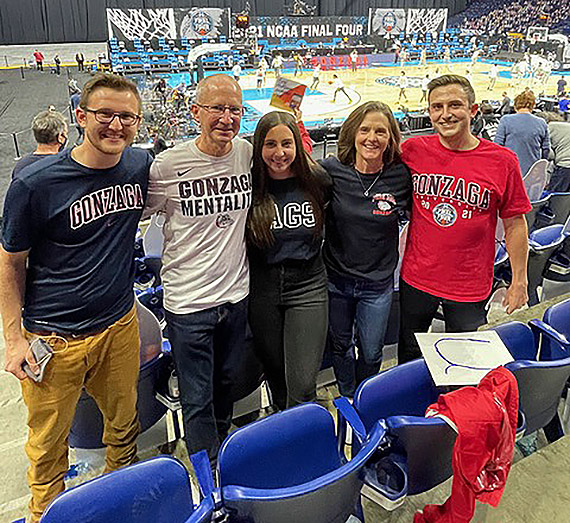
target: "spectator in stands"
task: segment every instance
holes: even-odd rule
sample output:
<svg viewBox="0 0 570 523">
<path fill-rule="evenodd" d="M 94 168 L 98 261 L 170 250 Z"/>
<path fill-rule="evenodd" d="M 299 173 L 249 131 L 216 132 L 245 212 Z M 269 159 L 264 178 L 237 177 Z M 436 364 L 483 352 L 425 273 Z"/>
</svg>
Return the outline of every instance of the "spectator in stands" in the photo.
<svg viewBox="0 0 570 523">
<path fill-rule="evenodd" d="M 271 390 L 274 403 L 281 410 L 298 404 L 316 399 L 316 379 L 321 366 L 327 333 L 328 313 L 327 279 L 321 252 L 325 205 L 329 197 L 331 179 L 322 167 L 314 163 L 304 149 L 302 136 L 293 116 L 282 111 L 273 111 L 260 118 L 255 132 L 252 171 L 253 202 L 247 221 L 248 255 L 250 266 L 249 320 L 257 354 L 262 363 Z M 298 209 L 294 217 L 289 210 Z"/>
<path fill-rule="evenodd" d="M 12 178 L 16 177 L 23 168 L 40 160 L 58 153 L 65 147 L 68 137 L 68 127 L 65 118 L 61 113 L 53 111 L 42 111 L 35 116 L 32 122 L 32 129 L 37 146 L 35 151 L 21 158 L 15 165 L 12 174 Z"/>
<path fill-rule="evenodd" d="M 84 65 L 85 59 L 84 54 L 80 51 L 78 51 L 75 56 L 76 63 L 77 63 L 79 73 L 84 71 Z"/>
<path fill-rule="evenodd" d="M 506 114 L 510 114 L 511 112 L 511 108 L 512 102 L 506 91 L 505 90 L 502 94 L 502 99 L 501 104 L 497 112 L 500 116 L 504 116 Z"/>
<path fill-rule="evenodd" d="M 55 71 L 56 75 L 59 76 L 61 72 L 61 60 L 58 54 L 57 53 L 54 55 L 54 59 Z"/>
<path fill-rule="evenodd" d="M 426 332 L 441 304 L 447 329 L 451 332 L 473 331 L 486 322 L 485 306 L 492 288 L 497 218 L 503 219 L 507 246 L 513 275 L 505 300 L 507 314 L 527 303 L 527 274 L 528 236 L 524 214 L 531 209 L 515 154 L 491 142 L 479 139 L 471 133 L 470 125 L 477 109 L 474 89 L 464 77 L 457 75 L 444 75 L 430 82 L 428 97 L 430 118 L 437 134 L 410 138 L 402 144 L 402 159 L 411 168 L 414 192 L 412 217 L 401 271 L 400 288 L 401 317 L 398 362 L 402 363 L 421 356 L 414 332 Z"/>
<path fill-rule="evenodd" d="M 36 69 L 42 71 L 43 71 L 43 66 L 44 56 L 42 52 L 37 49 L 36 49 L 33 54 L 36 65 Z"/>
<path fill-rule="evenodd" d="M 148 201 L 146 215 L 162 210 L 165 217 L 162 279 L 164 287 L 164 304 L 173 356 L 178 375 L 186 444 L 189 455 L 206 448 L 212 463 L 216 461 L 219 448 L 230 427 L 233 406 L 231 397 L 232 371 L 245 349 L 249 277 L 244 233 L 251 196 L 250 169 L 253 147 L 245 140 L 237 137 L 243 113 L 242 92 L 237 82 L 225 73 L 205 77 L 198 85 L 191 112 L 201 128 L 197 139 L 179 144 L 157 156 L 151 168 Z"/>
<path fill-rule="evenodd" d="M 21 380 L 22 393 L 28 412 L 28 440 L 25 448 L 30 462 L 28 482 L 33 495 L 30 502 L 31 522 L 38 523 L 45 508 L 65 488 L 64 478 L 68 469 L 68 437 L 78 401 L 84 387 L 96 401 L 104 420 L 104 441 L 107 446 L 106 472 L 134 463 L 137 457 L 136 441 L 139 431 L 136 409 L 140 351 L 139 333 L 133 294 L 133 246 L 146 195 L 150 157 L 144 150 L 130 148 L 140 123 L 141 99 L 135 85 L 126 79 L 111 75 L 99 75 L 84 86 L 77 119 L 86 130 L 86 139 L 81 145 L 26 168 L 11 182 L 6 199 L 0 260 L 0 306 L 6 350 L 5 369 Z M 55 352 L 50 360 L 36 361 L 32 351 L 40 337 Z M 28 373 L 22 368 L 27 363 Z"/>
<path fill-rule="evenodd" d="M 501 118 L 495 114 L 493 108 L 489 102 L 483 102 L 480 107 L 483 122 L 483 126 L 481 130 L 480 136 L 485 139 L 490 141 L 494 141 L 499 123 Z"/>
<path fill-rule="evenodd" d="M 394 271 L 398 261 L 399 218 L 410 208 L 411 186 L 410 169 L 400 160 L 400 131 L 389 107 L 382 102 L 370 101 L 361 105 L 352 112 L 342 125 L 338 145 L 338 158 L 330 157 L 321 163 L 333 179 L 333 195 L 326 213 L 324 255 L 329 281 L 329 331 L 332 348 L 334 370 L 341 395 L 352 397 L 359 383 L 379 371 L 385 334 L 392 303 Z M 358 355 L 354 351 L 354 339 L 358 348 Z"/>
<path fill-rule="evenodd" d="M 553 160 L 553 169 L 547 190 L 551 192 L 570 192 L 570 122 L 563 121 L 561 116 L 553 112 L 543 112 L 538 115 L 547 121 L 550 136 L 551 146 L 551 153 L 549 159 Z"/>
<path fill-rule="evenodd" d="M 529 90 L 518 95 L 514 100 L 515 114 L 502 117 L 496 132 L 495 143 L 505 146 L 515 152 L 520 162 L 521 172 L 524 176 L 535 162 L 542 158 L 548 158 L 550 147 L 548 128 L 543 119 L 537 117 L 532 114 L 535 104 L 535 95 Z"/>
</svg>

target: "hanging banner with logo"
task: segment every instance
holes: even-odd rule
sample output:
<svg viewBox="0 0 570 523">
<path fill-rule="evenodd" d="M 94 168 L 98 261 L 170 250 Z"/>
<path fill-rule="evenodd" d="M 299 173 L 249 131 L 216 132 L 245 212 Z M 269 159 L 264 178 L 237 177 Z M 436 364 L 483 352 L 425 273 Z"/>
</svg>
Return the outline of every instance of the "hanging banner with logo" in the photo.
<svg viewBox="0 0 570 523">
<path fill-rule="evenodd" d="M 255 28 L 257 39 L 266 39 L 271 43 L 278 43 L 283 39 L 288 39 L 312 41 L 319 40 L 327 41 L 336 38 L 357 38 L 364 37 L 368 30 L 368 17 L 364 16 L 344 17 L 285 17 L 250 17 L 250 28 Z"/>
<path fill-rule="evenodd" d="M 195 8 L 139 9 L 106 9 L 109 38 L 116 38 L 120 40 L 150 40 L 154 38 L 178 39 L 183 38 L 194 39 L 228 37 L 230 29 L 230 8 Z"/>
<path fill-rule="evenodd" d="M 406 30 L 407 13 L 405 9 L 374 8 L 370 8 L 369 13 L 369 19 L 370 23 L 369 28 L 369 34 L 384 36 L 389 35 L 396 35 Z"/>
<path fill-rule="evenodd" d="M 201 8 L 195 7 L 190 9 L 174 9 L 176 22 L 178 29 L 178 38 L 198 39 L 207 38 L 218 38 L 222 35 L 228 36 L 229 32 L 230 8 Z"/>
</svg>

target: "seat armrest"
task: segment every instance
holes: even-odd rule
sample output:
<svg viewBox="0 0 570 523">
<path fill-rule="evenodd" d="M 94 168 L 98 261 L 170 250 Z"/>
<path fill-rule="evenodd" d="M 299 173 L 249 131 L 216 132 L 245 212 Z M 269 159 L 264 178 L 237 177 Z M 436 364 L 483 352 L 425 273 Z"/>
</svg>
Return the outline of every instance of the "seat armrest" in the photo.
<svg viewBox="0 0 570 523">
<path fill-rule="evenodd" d="M 562 334 L 546 323 L 537 319 L 533 319 L 529 321 L 529 325 L 532 331 L 536 334 L 545 336 L 561 345 L 566 352 L 570 355 L 570 341 Z M 540 360 L 540 357 L 536 359 Z"/>
<path fill-rule="evenodd" d="M 367 432 L 365 427 L 357 412 L 346 397 L 340 397 L 333 402 L 338 411 L 338 420 L 339 434 L 338 433 L 339 446 L 341 449 L 345 442 L 346 430 L 346 422 L 350 425 L 360 445 L 362 445 L 367 436 Z M 340 455 L 344 455 L 343 451 Z"/>
<path fill-rule="evenodd" d="M 202 450 L 190 456 L 190 460 L 193 466 L 194 470 L 200 489 L 202 497 L 205 498 L 212 495 L 215 489 L 214 479 L 210 465 L 210 462 L 206 451 Z"/>
</svg>

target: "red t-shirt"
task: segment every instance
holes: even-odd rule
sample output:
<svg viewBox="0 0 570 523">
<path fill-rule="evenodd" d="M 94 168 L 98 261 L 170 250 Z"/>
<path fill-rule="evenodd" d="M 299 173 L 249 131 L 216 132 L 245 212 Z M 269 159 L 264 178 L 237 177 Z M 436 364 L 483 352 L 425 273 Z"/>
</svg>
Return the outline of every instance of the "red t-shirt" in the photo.
<svg viewBox="0 0 570 523">
<path fill-rule="evenodd" d="M 483 139 L 475 149 L 467 151 L 454 151 L 447 149 L 440 143 L 438 134 L 411 138 L 402 144 L 402 158 L 412 171 L 413 191 L 413 211 L 401 273 L 402 278 L 410 285 L 432 295 L 460 302 L 476 302 L 484 299 L 490 294 L 493 278 L 497 217 L 508 218 L 531 211 L 531 205 L 525 190 L 517 158 L 510 150 Z"/>
</svg>

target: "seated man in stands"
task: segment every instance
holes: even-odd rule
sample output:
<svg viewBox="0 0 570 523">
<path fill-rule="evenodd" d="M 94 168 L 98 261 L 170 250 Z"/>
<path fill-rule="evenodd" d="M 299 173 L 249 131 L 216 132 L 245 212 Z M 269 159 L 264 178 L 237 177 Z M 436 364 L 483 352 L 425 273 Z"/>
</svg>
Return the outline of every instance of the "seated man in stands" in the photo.
<svg viewBox="0 0 570 523">
<path fill-rule="evenodd" d="M 38 113 L 34 118 L 32 122 L 32 129 L 37 146 L 34 152 L 20 158 L 14 167 L 12 174 L 12 178 L 16 177 L 19 172 L 25 167 L 34 163 L 37 161 L 58 153 L 65 147 L 68 137 L 68 127 L 64 116 L 60 112 L 48 110 Z"/>
</svg>

